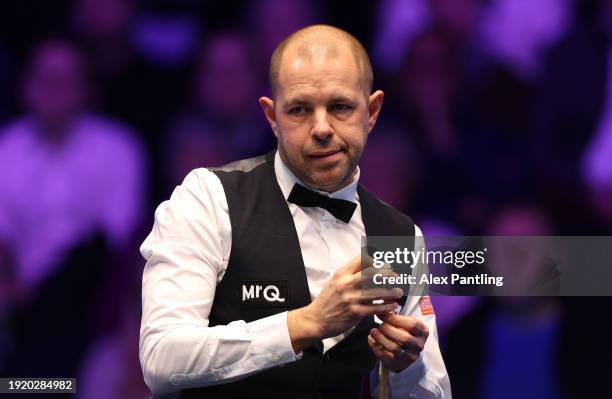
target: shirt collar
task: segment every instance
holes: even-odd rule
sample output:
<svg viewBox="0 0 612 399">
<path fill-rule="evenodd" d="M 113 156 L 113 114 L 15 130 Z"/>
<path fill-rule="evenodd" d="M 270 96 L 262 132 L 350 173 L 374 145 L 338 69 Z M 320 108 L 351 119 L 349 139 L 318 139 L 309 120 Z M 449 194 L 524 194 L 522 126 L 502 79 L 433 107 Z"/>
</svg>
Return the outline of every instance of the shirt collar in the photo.
<svg viewBox="0 0 612 399">
<path fill-rule="evenodd" d="M 342 199 L 350 201 L 357 202 L 357 186 L 360 175 L 360 171 L 358 166 L 352 182 L 347 186 L 335 192 L 329 193 L 310 188 L 294 175 L 281 159 L 278 151 L 276 151 L 274 161 L 274 168 L 277 180 L 285 199 L 287 199 L 295 183 L 297 183 L 321 194 L 337 199 Z"/>
</svg>

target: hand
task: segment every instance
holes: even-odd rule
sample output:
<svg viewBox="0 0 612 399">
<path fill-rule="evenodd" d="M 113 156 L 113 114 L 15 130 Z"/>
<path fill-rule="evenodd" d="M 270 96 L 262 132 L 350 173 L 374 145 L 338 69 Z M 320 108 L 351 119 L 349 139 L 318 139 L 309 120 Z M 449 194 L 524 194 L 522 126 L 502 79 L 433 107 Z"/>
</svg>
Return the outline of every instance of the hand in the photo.
<svg viewBox="0 0 612 399">
<path fill-rule="evenodd" d="M 403 294 L 402 290 L 397 288 L 380 288 L 361 290 L 361 257 L 357 256 L 335 272 L 317 297 L 308 306 L 288 312 L 288 324 L 290 336 L 294 350 L 298 352 L 322 339 L 339 335 L 357 324 L 365 316 L 389 312 L 397 307 L 397 301 Z M 383 299 L 383 303 L 373 304 L 372 301 Z"/>
<path fill-rule="evenodd" d="M 377 315 L 384 322 L 377 328 L 373 328 L 368 337 L 368 343 L 375 356 L 385 364 L 387 368 L 396 372 L 402 371 L 417 360 L 424 347 L 429 334 L 429 331 L 424 323 L 413 317 L 406 316 L 402 316 L 392 313 Z"/>
</svg>

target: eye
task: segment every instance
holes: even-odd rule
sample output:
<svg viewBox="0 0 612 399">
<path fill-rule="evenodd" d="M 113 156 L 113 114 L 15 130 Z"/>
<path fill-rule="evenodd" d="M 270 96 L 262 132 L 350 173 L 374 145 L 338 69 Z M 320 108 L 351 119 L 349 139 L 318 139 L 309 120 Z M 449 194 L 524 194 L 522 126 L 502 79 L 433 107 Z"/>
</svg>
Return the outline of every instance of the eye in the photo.
<svg viewBox="0 0 612 399">
<path fill-rule="evenodd" d="M 335 112 L 347 112 L 351 110 L 352 110 L 352 106 L 346 104 L 338 103 L 340 104 L 335 104 L 332 106 L 332 110 Z"/>
<path fill-rule="evenodd" d="M 288 110 L 288 114 L 295 115 L 302 115 L 306 113 L 306 107 L 302 106 L 297 106 Z"/>
</svg>

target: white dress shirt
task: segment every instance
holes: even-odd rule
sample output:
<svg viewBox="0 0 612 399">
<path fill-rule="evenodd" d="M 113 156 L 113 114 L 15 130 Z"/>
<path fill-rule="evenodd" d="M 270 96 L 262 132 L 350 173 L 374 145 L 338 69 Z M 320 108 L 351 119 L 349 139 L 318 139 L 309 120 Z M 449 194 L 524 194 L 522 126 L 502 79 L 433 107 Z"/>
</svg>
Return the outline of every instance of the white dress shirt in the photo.
<svg viewBox="0 0 612 399">
<path fill-rule="evenodd" d="M 209 327 L 209 316 L 217 284 L 221 281 L 229 261 L 232 235 L 227 202 L 221 182 L 215 174 L 203 168 L 193 170 L 167 200 L 156 209 L 153 229 L 141 246 L 141 252 L 147 261 L 143 276 L 143 312 L 140 337 L 140 359 L 146 383 L 156 395 L 169 393 L 187 388 L 219 384 L 241 379 L 253 373 L 299 359 L 292 348 L 287 325 L 287 311 L 250 322 L 237 320 L 225 325 Z M 297 231 L 311 296 L 315 298 L 335 271 L 361 252 L 361 239 L 365 234 L 357 190 L 358 172 L 349 186 L 330 194 L 334 198 L 356 201 L 357 207 L 348 225 L 339 221 L 327 211 L 319 208 L 307 208 L 288 203 Z M 421 316 L 418 297 L 410 297 L 401 313 L 418 317 L 429 327 L 430 336 L 419 359 L 404 371 L 391 377 L 393 388 L 406 389 L 419 398 L 450 398 L 450 387 L 445 367 L 439 349 L 434 315 Z M 275 157 L 275 174 L 283 195 L 287 198 L 294 184 L 299 181 L 284 164 L 277 153 Z M 345 337 L 341 335 L 323 340 L 325 351 Z"/>
</svg>

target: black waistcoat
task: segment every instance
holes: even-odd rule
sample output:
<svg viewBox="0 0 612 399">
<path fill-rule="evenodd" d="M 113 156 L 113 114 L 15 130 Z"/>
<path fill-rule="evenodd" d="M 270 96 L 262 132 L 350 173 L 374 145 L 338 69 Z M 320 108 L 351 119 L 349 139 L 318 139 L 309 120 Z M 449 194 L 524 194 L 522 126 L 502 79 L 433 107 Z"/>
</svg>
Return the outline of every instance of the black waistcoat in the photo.
<svg viewBox="0 0 612 399">
<path fill-rule="evenodd" d="M 231 254 L 226 272 L 217 287 L 209 319 L 211 326 L 227 324 L 235 320 L 253 321 L 284 311 L 306 306 L 311 302 L 310 294 L 299 242 L 293 219 L 274 172 L 274 152 L 267 155 L 235 162 L 213 171 L 220 179 L 227 199 L 232 231 Z M 367 344 L 367 336 L 374 322 L 371 316 L 363 320 L 350 335 L 323 354 L 323 342 L 304 350 L 302 358 L 297 361 L 263 371 L 235 382 L 181 391 L 181 398 L 335 398 L 360 398 L 363 383 L 376 362 Z M 366 236 L 414 236 L 414 226 L 410 218 L 380 201 L 359 185 L 358 190 Z M 284 303 L 263 304 L 262 307 L 244 305 L 242 287 L 244 282 L 287 282 L 288 295 Z"/>
</svg>

